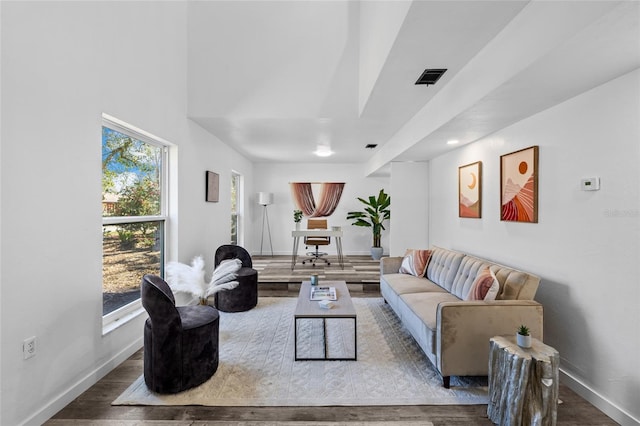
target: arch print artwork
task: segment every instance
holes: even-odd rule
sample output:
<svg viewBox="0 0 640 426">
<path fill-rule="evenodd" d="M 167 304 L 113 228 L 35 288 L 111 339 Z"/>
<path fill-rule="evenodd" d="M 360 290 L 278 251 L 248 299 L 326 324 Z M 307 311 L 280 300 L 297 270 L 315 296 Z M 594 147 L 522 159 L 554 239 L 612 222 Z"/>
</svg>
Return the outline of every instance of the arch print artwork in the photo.
<svg viewBox="0 0 640 426">
<path fill-rule="evenodd" d="M 482 195 L 481 191 L 482 183 L 482 162 L 478 161 L 464 166 L 460 166 L 458 175 L 459 203 L 459 217 L 464 218 L 481 218 L 481 201 Z"/>
<path fill-rule="evenodd" d="M 500 170 L 501 184 L 501 220 L 534 223 L 538 223 L 538 145 L 517 151 L 501 156 Z"/>
</svg>

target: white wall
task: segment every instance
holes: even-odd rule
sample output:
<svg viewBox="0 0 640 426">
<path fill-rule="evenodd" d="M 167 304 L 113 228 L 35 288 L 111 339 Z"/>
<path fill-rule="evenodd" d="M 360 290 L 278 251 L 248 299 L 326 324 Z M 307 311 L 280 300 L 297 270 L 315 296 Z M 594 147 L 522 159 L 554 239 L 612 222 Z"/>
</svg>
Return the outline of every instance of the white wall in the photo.
<svg viewBox="0 0 640 426">
<path fill-rule="evenodd" d="M 245 205 L 249 204 L 253 189 L 253 176 L 252 163 L 222 143 L 195 123 L 188 121 L 187 139 L 192 142 L 188 148 L 180 149 L 179 192 L 179 251 L 177 256 L 173 255 L 168 259 L 188 263 L 195 256 L 200 255 L 204 257 L 208 275 L 213 269 L 213 258 L 215 251 L 219 246 L 230 242 L 231 205 L 230 200 L 231 175 L 232 170 L 243 175 L 245 184 L 244 191 Z M 205 202 L 205 170 L 213 171 L 219 174 L 219 203 Z M 247 233 L 252 235 L 251 223 L 245 223 Z"/>
<path fill-rule="evenodd" d="M 255 192 L 251 203 L 257 203 L 257 192 L 274 192 L 274 204 L 268 207 L 268 213 L 274 254 L 291 255 L 292 245 L 291 229 L 294 229 L 293 215 L 294 205 L 290 190 L 289 182 L 345 182 L 343 194 L 336 210 L 328 219 L 329 226 L 343 226 L 343 251 L 345 255 L 369 254 L 373 242 L 371 228 L 351 226 L 346 217 L 348 211 L 362 210 L 364 205 L 358 201 L 357 197 L 367 198 L 371 195 L 377 195 L 382 187 L 389 194 L 389 177 L 365 177 L 360 164 L 288 164 L 284 163 L 276 164 L 259 163 L 254 166 Z M 252 219 L 254 232 L 251 248 L 253 254 L 260 253 L 260 245 L 262 225 L 262 208 L 255 209 Z M 383 231 L 382 244 L 386 254 L 389 248 L 388 241 L 390 229 L 387 225 L 387 231 Z M 267 230 L 264 230 L 263 254 L 270 254 Z M 328 253 L 335 254 L 335 243 L 327 248 Z M 301 245 L 299 253 L 303 253 L 305 246 Z M 391 209 L 393 214 L 393 195 Z M 306 223 L 305 217 L 302 224 Z"/>
<path fill-rule="evenodd" d="M 1 425 L 40 424 L 141 346 L 143 316 L 102 336 L 101 239 L 101 114 L 105 112 L 175 144 L 171 153 L 178 156 L 169 176 L 174 185 L 170 222 L 177 233 L 170 234 L 169 259 L 187 260 L 197 253 L 211 258 L 216 247 L 229 241 L 229 178 L 232 168 L 246 174 L 250 192 L 253 178 L 250 163 L 186 119 L 186 4 L 181 2 L 2 2 L 1 26 L 2 46 L 2 81 L 0 199 L 2 210 L 0 258 L 1 287 Z M 220 173 L 221 203 L 204 203 L 204 170 Z M 37 338 L 37 355 L 29 360 L 22 360 L 22 341 L 31 335 Z"/>
<path fill-rule="evenodd" d="M 428 191 L 429 183 L 428 174 L 429 168 L 427 162 L 392 162 L 391 167 L 391 188 L 393 209 L 390 222 L 394 232 L 390 236 L 390 256 L 403 256 L 407 249 L 412 249 L 428 248 Z"/>
<path fill-rule="evenodd" d="M 636 424 L 640 418 L 640 371 L 637 367 L 640 339 L 637 326 L 640 322 L 638 271 L 640 260 L 640 172 L 637 164 L 640 159 L 640 70 L 626 75 L 516 124 L 478 142 L 432 160 L 430 166 L 430 243 L 471 253 L 538 274 L 542 279 L 536 298 L 545 307 L 544 341 L 559 350 L 564 380 L 622 424 Z M 533 145 L 539 145 L 539 224 L 504 223 L 499 220 L 499 185 L 500 155 Z M 459 219 L 457 209 L 457 171 L 459 166 L 479 160 L 483 162 L 483 219 Z M 593 176 L 601 177 L 601 191 L 585 192 L 580 190 L 580 179 Z"/>
<path fill-rule="evenodd" d="M 359 7 L 360 22 L 359 53 L 359 104 L 359 113 L 362 114 L 370 97 L 374 87 L 400 29 L 412 4 L 411 0 L 403 2 L 360 2 Z"/>
</svg>

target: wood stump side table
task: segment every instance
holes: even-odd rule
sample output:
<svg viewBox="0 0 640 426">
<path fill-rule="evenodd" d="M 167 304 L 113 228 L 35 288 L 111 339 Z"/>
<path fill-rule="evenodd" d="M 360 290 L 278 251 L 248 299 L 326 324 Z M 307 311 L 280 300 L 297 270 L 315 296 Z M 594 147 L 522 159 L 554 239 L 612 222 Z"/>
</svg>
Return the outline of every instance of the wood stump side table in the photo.
<svg viewBox="0 0 640 426">
<path fill-rule="evenodd" d="M 489 401 L 487 409 L 488 418 L 494 423 L 501 425 L 556 425 L 559 387 L 559 354 L 557 350 L 533 338 L 531 348 L 521 348 L 516 343 L 516 336 L 496 336 L 490 339 L 489 368 L 488 376 L 489 392 Z"/>
</svg>

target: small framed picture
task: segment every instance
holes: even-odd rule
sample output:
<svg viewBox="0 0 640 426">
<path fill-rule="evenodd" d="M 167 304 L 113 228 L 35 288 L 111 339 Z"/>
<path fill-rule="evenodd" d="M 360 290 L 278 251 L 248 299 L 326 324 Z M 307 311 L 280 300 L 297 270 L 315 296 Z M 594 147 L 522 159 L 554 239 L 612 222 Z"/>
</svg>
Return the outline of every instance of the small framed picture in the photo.
<svg viewBox="0 0 640 426">
<path fill-rule="evenodd" d="M 500 170 L 501 200 L 501 221 L 508 221 L 538 223 L 538 146 L 534 146 L 507 154 L 501 156 Z"/>
<path fill-rule="evenodd" d="M 216 172 L 206 171 L 206 202 L 219 202 L 219 176 Z"/>
<path fill-rule="evenodd" d="M 478 161 L 464 166 L 460 166 L 458 175 L 459 179 L 458 191 L 459 193 L 459 217 L 464 218 L 481 218 L 482 208 L 481 197 L 482 199 L 482 162 Z"/>
</svg>

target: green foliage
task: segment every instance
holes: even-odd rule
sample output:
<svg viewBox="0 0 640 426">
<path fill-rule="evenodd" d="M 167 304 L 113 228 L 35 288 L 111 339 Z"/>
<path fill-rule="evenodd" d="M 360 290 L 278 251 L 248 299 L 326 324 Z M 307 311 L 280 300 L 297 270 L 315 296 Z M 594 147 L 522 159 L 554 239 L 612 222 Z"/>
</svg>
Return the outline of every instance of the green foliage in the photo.
<svg viewBox="0 0 640 426">
<path fill-rule="evenodd" d="M 126 187 L 121 191 L 119 199 L 115 206 L 115 214 L 118 216 L 150 216 L 160 214 L 160 193 L 159 184 L 148 178 L 144 178 L 130 186 Z M 147 247 L 152 247 L 155 243 L 155 239 L 152 235 L 157 229 L 157 222 L 140 222 L 120 225 L 118 231 L 119 238 L 122 246 L 131 247 L 135 245 L 134 237 L 138 234 L 140 244 Z"/>
<path fill-rule="evenodd" d="M 102 177 L 103 193 L 117 193 L 119 188 L 123 188 L 131 184 L 131 180 L 139 180 L 143 178 L 147 178 L 158 181 L 162 158 L 162 149 L 103 126 L 102 131 Z"/>
<path fill-rule="evenodd" d="M 133 231 L 129 229 L 127 225 L 123 225 L 117 229 L 117 231 L 120 242 L 121 247 L 125 249 L 129 249 L 134 247 L 135 243 L 135 235 Z"/>
<path fill-rule="evenodd" d="M 529 332 L 530 332 L 528 327 L 524 325 L 520 325 L 520 326 L 518 329 L 518 334 L 525 336 L 529 336 Z"/>
<path fill-rule="evenodd" d="M 365 205 L 364 211 L 352 211 L 347 213 L 347 220 L 356 220 L 351 224 L 356 226 L 371 227 L 373 236 L 373 247 L 381 247 L 381 232 L 386 229 L 383 224 L 384 221 L 390 219 L 390 206 L 391 198 L 381 189 L 377 197 L 369 195 L 368 200 L 358 197 L 358 200 Z"/>
<path fill-rule="evenodd" d="M 294 210 L 293 213 L 294 222 L 298 223 L 301 221 L 303 214 L 304 213 L 300 210 Z"/>
<path fill-rule="evenodd" d="M 160 214 L 160 191 L 158 183 L 146 177 L 124 188 L 120 193 L 120 197 L 115 207 L 115 212 L 117 216 L 143 216 L 156 215 Z"/>
</svg>

